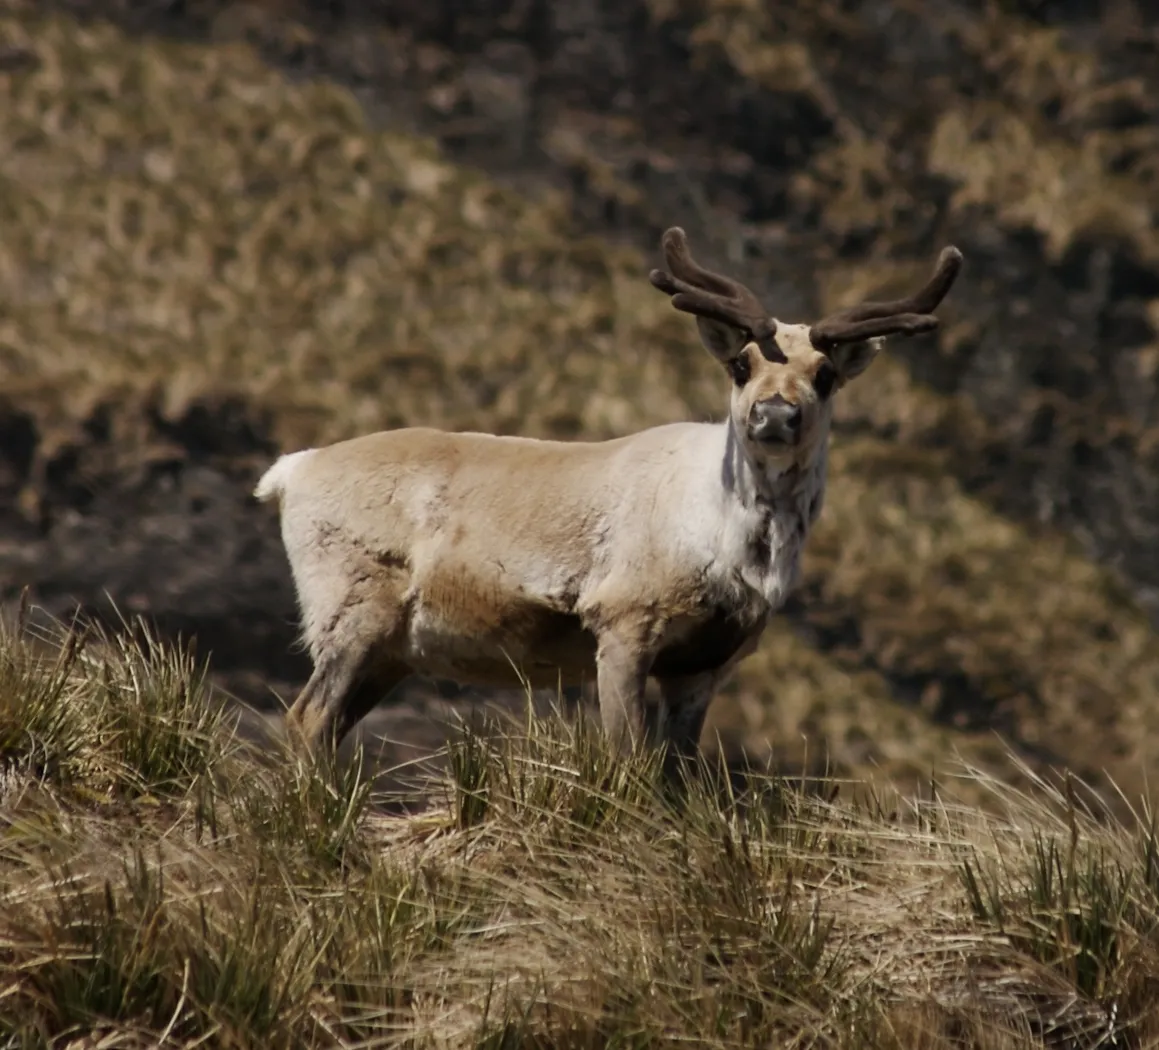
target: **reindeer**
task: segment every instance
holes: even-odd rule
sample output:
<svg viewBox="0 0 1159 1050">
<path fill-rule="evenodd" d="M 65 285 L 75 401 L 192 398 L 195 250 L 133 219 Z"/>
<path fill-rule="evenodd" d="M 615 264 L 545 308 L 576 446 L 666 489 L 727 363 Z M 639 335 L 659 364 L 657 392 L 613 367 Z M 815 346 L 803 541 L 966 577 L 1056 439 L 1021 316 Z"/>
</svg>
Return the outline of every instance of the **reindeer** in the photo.
<svg viewBox="0 0 1159 1050">
<path fill-rule="evenodd" d="M 694 262 L 683 230 L 674 226 L 661 239 L 668 270 L 652 270 L 649 281 L 696 321 L 702 343 L 731 379 L 729 413 L 723 423 L 670 423 L 602 442 L 565 442 L 414 427 L 373 434 L 281 456 L 254 490 L 258 501 L 276 500 L 314 672 L 287 714 L 288 727 L 307 748 L 338 742 L 405 678 L 415 672 L 477 686 L 558 686 L 596 677 L 600 719 L 614 746 L 665 745 L 675 762 L 695 755 L 707 709 L 721 682 L 751 650 L 796 581 L 805 541 L 822 508 L 833 395 L 870 365 L 887 336 L 930 332 L 939 324 L 933 313 L 956 279 L 963 258 L 955 247 L 944 248 L 929 283 L 908 299 L 860 304 L 810 325 L 777 322 L 749 289 Z M 660 704 L 644 705 L 647 677 L 658 682 Z"/>
</svg>

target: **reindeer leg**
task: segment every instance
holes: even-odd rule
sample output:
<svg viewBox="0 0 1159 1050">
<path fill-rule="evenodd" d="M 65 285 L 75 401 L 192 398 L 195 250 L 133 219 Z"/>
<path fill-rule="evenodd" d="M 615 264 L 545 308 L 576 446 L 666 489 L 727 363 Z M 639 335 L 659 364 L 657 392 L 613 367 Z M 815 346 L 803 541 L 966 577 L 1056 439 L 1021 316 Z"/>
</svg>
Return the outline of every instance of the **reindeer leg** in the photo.
<svg viewBox="0 0 1159 1050">
<path fill-rule="evenodd" d="M 689 767 L 699 754 L 699 741 L 705 720 L 716 686 L 716 676 L 711 673 L 692 676 L 661 678 L 658 682 L 667 715 L 662 735 L 667 745 L 665 772 L 671 778 Z"/>
<path fill-rule="evenodd" d="M 410 673 L 409 668 L 399 664 L 371 667 L 367 654 L 358 654 L 345 651 L 332 656 L 327 653 L 319 660 L 312 675 L 287 714 L 286 721 L 289 730 L 308 751 L 315 751 L 324 740 L 335 748 L 355 726 Z"/>
<path fill-rule="evenodd" d="M 613 746 L 622 752 L 639 747 L 646 740 L 646 726 L 644 704 L 644 691 L 651 655 L 630 635 L 610 632 L 600 636 L 597 653 L 597 677 L 599 709 L 604 730 Z"/>
</svg>

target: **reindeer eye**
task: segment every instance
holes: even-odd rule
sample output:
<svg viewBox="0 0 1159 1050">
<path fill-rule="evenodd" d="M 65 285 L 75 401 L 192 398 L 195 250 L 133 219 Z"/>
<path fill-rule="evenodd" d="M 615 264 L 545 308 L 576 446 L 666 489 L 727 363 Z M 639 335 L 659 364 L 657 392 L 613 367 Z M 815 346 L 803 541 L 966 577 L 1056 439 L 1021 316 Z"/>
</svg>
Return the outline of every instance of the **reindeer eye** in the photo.
<svg viewBox="0 0 1159 1050">
<path fill-rule="evenodd" d="M 743 352 L 728 362 L 727 369 L 731 377 L 738 387 L 743 387 L 751 377 L 751 362 L 747 353 Z"/>
<path fill-rule="evenodd" d="M 831 394 L 837 378 L 836 372 L 833 366 L 826 361 L 821 364 L 816 373 L 813 381 L 813 385 L 818 397 L 824 402 Z"/>
</svg>

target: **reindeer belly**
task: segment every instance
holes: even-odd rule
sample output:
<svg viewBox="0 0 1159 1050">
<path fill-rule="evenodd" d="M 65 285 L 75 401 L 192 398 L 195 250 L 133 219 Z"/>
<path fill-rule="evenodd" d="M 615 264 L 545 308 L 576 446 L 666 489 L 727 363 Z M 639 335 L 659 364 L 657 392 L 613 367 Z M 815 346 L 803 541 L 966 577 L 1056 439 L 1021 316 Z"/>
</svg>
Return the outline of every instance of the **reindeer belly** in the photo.
<svg viewBox="0 0 1159 1050">
<path fill-rule="evenodd" d="M 653 661 L 650 673 L 658 678 L 694 676 L 722 670 L 752 649 L 760 636 L 762 621 L 754 621 L 752 616 L 722 606 L 714 609 L 707 617 L 700 619 L 672 634 Z"/>
<path fill-rule="evenodd" d="M 527 587 L 501 570 L 481 571 L 479 567 L 445 562 L 423 576 L 412 598 L 407 635 L 407 662 L 419 673 L 450 678 L 464 684 L 518 686 L 523 680 L 538 688 L 573 683 L 594 676 L 596 640 L 564 601 L 531 593 Z"/>
</svg>

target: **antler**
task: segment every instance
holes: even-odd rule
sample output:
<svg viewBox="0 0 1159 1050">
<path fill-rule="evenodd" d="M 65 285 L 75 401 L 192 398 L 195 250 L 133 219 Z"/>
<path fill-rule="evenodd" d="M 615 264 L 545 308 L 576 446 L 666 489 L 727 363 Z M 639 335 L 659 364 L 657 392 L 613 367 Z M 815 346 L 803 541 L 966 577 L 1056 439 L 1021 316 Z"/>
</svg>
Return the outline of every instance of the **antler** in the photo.
<svg viewBox="0 0 1159 1050">
<path fill-rule="evenodd" d="M 732 279 L 703 268 L 692 257 L 684 230 L 673 226 L 665 232 L 661 241 L 669 271 L 654 269 L 649 275 L 651 283 L 658 289 L 672 296 L 672 305 L 682 311 L 725 324 L 749 334 L 769 359 L 784 358 L 774 340 L 777 325 L 751 290 Z M 939 323 L 933 312 L 949 292 L 961 268 L 962 254 L 956 247 L 948 246 L 941 252 L 933 275 L 923 288 L 910 297 L 887 302 L 866 302 L 833 314 L 810 327 L 810 338 L 814 346 L 823 352 L 841 344 L 894 334 L 912 335 L 933 330 Z"/>
<path fill-rule="evenodd" d="M 752 291 L 734 280 L 703 268 L 692 257 L 684 230 L 673 226 L 664 233 L 661 243 L 670 272 L 654 268 L 649 275 L 651 283 L 658 289 L 672 296 L 672 305 L 682 311 L 720 322 L 747 333 L 769 354 L 782 357 L 773 340 L 777 324 Z"/>
<path fill-rule="evenodd" d="M 810 339 L 816 348 L 824 352 L 840 344 L 893 334 L 911 335 L 932 330 L 939 324 L 933 312 L 950 290 L 961 268 L 962 254 L 956 247 L 948 246 L 941 251 L 933 276 L 920 291 L 907 298 L 886 302 L 868 302 L 837 312 L 811 326 Z"/>
</svg>

